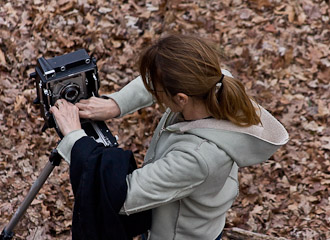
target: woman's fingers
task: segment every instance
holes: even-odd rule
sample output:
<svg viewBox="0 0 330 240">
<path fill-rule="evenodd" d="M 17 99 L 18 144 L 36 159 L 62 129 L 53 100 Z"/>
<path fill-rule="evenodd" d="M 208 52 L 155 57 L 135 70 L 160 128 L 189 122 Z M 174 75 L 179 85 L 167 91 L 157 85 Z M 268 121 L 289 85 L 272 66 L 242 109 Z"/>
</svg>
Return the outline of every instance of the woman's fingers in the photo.
<svg viewBox="0 0 330 240">
<path fill-rule="evenodd" d="M 120 114 L 120 110 L 118 106 L 115 102 L 114 100 L 110 99 L 99 98 L 95 97 L 92 97 L 88 99 L 83 99 L 79 101 L 76 105 L 79 109 L 79 114 L 81 118 L 87 118 L 89 119 L 105 121 L 117 116 Z"/>
<path fill-rule="evenodd" d="M 80 118 L 91 119 L 92 116 L 91 115 L 89 111 L 83 111 L 79 110 L 79 116 Z"/>
<path fill-rule="evenodd" d="M 58 109 L 56 106 L 52 106 L 50 109 L 50 113 L 52 113 L 56 118 L 56 114 L 57 115 L 59 110 Z"/>
<path fill-rule="evenodd" d="M 69 102 L 63 99 L 58 99 L 60 100 L 57 100 L 54 106 L 50 108 L 50 112 L 54 115 L 57 124 L 59 128 L 64 136 L 71 132 L 72 131 L 76 130 L 81 129 L 81 126 L 79 116 L 79 110 L 76 106 Z"/>
<path fill-rule="evenodd" d="M 82 99 L 77 103 L 75 104 L 83 105 L 84 104 L 88 104 L 91 100 L 92 99 L 95 97 L 92 97 L 88 99 Z"/>
</svg>

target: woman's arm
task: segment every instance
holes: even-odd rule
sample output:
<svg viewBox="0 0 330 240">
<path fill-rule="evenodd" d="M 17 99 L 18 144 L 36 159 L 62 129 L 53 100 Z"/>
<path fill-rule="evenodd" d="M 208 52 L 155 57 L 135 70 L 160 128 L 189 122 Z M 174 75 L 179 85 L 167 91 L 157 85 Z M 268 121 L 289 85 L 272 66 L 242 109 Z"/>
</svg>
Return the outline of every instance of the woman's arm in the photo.
<svg viewBox="0 0 330 240">
<path fill-rule="evenodd" d="M 120 113 L 119 117 L 132 113 L 142 108 L 152 105 L 154 101 L 152 94 L 147 91 L 144 85 L 141 77 L 139 76 L 132 81 L 122 89 L 118 92 L 116 92 L 112 94 L 106 96 L 114 100 L 118 105 L 120 109 Z"/>
<path fill-rule="evenodd" d="M 194 146 L 190 145 L 186 145 L 169 152 L 166 156 L 152 163 L 147 164 L 142 168 L 137 169 L 127 176 L 126 180 L 128 187 L 127 196 L 124 204 L 121 210 L 121 214 L 131 214 L 160 206 L 177 200 L 189 195 L 197 189 L 205 180 L 208 176 L 209 171 L 206 162 L 201 157 L 198 151 L 192 150 Z"/>
<path fill-rule="evenodd" d="M 79 116 L 82 118 L 86 118 L 96 120 L 105 121 L 115 117 L 119 117 L 133 112 L 144 107 L 149 106 L 153 104 L 153 99 L 151 94 L 145 88 L 141 77 L 137 77 L 122 89 L 118 92 L 112 93 L 114 94 L 104 95 L 110 99 L 108 99 L 93 97 L 86 99 L 81 100 L 78 104 L 77 102 L 76 105 L 79 109 Z"/>
</svg>

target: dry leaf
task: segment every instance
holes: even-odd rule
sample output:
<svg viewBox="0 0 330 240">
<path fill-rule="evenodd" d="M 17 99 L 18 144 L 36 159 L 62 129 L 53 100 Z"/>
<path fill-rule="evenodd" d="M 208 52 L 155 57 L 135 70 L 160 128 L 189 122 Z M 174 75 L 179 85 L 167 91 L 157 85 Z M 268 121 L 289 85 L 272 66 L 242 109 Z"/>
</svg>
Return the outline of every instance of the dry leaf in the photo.
<svg viewBox="0 0 330 240">
<path fill-rule="evenodd" d="M 0 64 L 4 65 L 4 67 L 7 63 L 5 57 L 5 56 L 2 50 L 0 48 Z"/>
<path fill-rule="evenodd" d="M 216 1 L 180 0 L 162 1 L 158 0 L 144 1 L 66 0 L 34 1 L 5 1 L 0 7 L 0 32 L 0 187 L 0 223 L 4 226 L 22 201 L 28 190 L 48 160 L 50 150 L 54 148 L 59 140 L 53 128 L 41 133 L 44 122 L 38 106 L 32 104 L 35 94 L 35 83 L 27 76 L 33 71 L 40 56 L 50 57 L 85 48 L 97 61 L 101 83 L 101 93 L 109 93 L 119 90 L 127 83 L 139 75 L 136 64 L 140 52 L 154 41 L 171 32 L 197 35 L 215 42 L 215 47 L 221 51 L 221 67 L 228 69 L 243 83 L 249 95 L 274 115 L 283 124 L 290 134 L 290 141 L 282 147 L 265 163 L 239 170 L 240 193 L 227 217 L 226 227 L 239 227 L 279 238 L 294 239 L 330 239 L 329 223 L 330 213 L 329 206 L 330 168 L 329 157 L 330 143 L 329 116 L 330 102 L 329 87 L 330 65 L 329 32 L 327 28 L 330 7 L 327 1 L 305 1 L 234 0 Z M 69 179 L 68 165 L 63 163 L 53 171 L 24 217 L 15 235 L 16 239 L 72 239 L 70 229 L 74 201 Z M 141 166 L 155 128 L 162 113 L 150 106 L 131 115 L 109 121 L 113 133 L 119 136 L 120 146 L 134 151 L 137 164 Z"/>
</svg>

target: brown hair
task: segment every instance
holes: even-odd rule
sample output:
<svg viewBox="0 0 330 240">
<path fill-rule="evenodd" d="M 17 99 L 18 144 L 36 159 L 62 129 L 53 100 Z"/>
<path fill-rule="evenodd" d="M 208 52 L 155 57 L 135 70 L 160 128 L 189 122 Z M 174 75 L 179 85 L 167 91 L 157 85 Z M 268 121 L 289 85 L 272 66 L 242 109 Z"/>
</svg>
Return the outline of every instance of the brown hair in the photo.
<svg viewBox="0 0 330 240">
<path fill-rule="evenodd" d="M 161 39 L 153 45 L 146 49 L 140 57 L 139 65 L 140 73 L 146 89 L 154 95 L 160 104 L 160 100 L 155 87 L 155 83 L 163 88 L 165 92 L 168 96 L 174 96 L 178 93 L 183 93 L 191 97 L 202 99 L 204 101 L 208 111 L 214 118 L 228 120 L 239 126 L 249 126 L 259 124 L 260 120 L 252 103 L 250 98 L 245 91 L 244 85 L 235 78 L 224 76 L 220 90 L 216 85 L 222 76 L 218 52 L 209 44 L 197 37 L 180 35 L 171 35 Z"/>
</svg>

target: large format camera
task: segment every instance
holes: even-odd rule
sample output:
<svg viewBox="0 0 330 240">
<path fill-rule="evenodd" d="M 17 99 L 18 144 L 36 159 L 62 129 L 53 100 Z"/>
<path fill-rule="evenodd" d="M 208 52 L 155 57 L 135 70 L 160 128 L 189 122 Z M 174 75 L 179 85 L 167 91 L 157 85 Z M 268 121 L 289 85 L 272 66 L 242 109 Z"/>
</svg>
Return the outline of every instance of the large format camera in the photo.
<svg viewBox="0 0 330 240">
<path fill-rule="evenodd" d="M 59 130 L 55 120 L 49 110 L 54 105 L 57 100 L 61 98 L 73 103 L 75 103 L 82 99 L 86 99 L 94 96 L 99 97 L 98 92 L 100 84 L 97 71 L 96 60 L 90 57 L 84 49 L 82 49 L 77 51 L 45 60 L 47 59 L 42 57 L 37 60 L 37 65 L 35 69 L 35 72 L 30 75 L 31 78 L 35 78 L 37 94 L 37 99 L 33 102 L 40 104 L 41 114 L 45 121 L 45 124 L 42 131 L 54 127 L 61 138 L 63 137 Z M 106 146 L 118 146 L 117 142 L 104 122 L 100 121 L 94 121 L 86 119 L 81 119 L 81 124 L 87 135 L 91 136 L 98 142 L 102 143 Z"/>
</svg>

